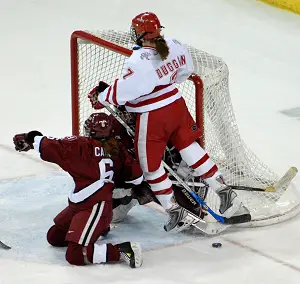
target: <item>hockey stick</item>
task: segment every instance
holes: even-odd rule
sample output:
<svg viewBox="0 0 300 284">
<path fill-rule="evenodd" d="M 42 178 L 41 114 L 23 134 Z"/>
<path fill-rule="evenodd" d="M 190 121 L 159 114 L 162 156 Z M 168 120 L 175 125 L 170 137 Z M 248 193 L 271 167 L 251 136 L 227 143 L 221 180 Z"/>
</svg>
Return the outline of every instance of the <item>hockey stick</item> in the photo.
<svg viewBox="0 0 300 284">
<path fill-rule="evenodd" d="M 242 186 L 230 185 L 227 184 L 227 186 L 228 186 L 235 190 L 248 191 L 263 192 L 267 192 L 265 189 L 259 188 L 250 187 L 246 186 Z M 198 182 L 186 182 L 188 186 L 194 186 L 199 187 L 203 186 L 203 184 Z M 180 185 L 180 183 L 176 181 L 172 181 L 172 184 L 176 185 Z M 274 192 L 276 191 L 267 191 L 269 192 Z"/>
<path fill-rule="evenodd" d="M 239 190 L 252 191 L 265 192 L 269 192 L 274 193 L 279 191 L 280 190 L 284 192 L 285 191 L 286 191 L 291 182 L 297 174 L 298 170 L 296 167 L 292 167 L 288 169 L 288 170 L 279 180 L 272 185 L 266 187 L 262 189 L 263 188 L 255 188 L 244 186 L 232 186 L 231 185 L 232 189 Z"/>
<path fill-rule="evenodd" d="M 220 223 L 228 225 L 239 224 L 249 222 L 251 221 L 251 215 L 249 214 L 245 214 L 237 216 L 233 216 L 229 218 L 224 217 L 217 214 L 207 206 L 207 205 L 197 194 L 193 192 L 185 182 L 163 161 L 163 164 L 166 169 L 171 173 L 184 188 L 190 192 L 190 193 L 201 206 Z M 291 167 L 281 179 L 277 181 L 274 185 L 273 185 L 269 187 L 276 191 L 276 190 L 281 189 L 286 190 L 292 180 L 296 175 L 298 171 L 296 167 Z"/>
<path fill-rule="evenodd" d="M 168 171 L 170 173 L 176 178 L 179 183 L 184 189 L 188 190 L 198 203 L 213 217 L 219 222 L 225 225 L 229 225 L 243 223 L 248 222 L 252 219 L 250 214 L 245 214 L 228 218 L 221 216 L 217 214 L 199 197 L 194 193 L 175 171 L 163 161 L 162 160 L 163 165 Z M 128 133 L 133 135 L 134 136 L 135 136 L 135 132 L 125 123 L 110 106 L 111 105 L 105 105 L 106 109 L 124 126 Z"/>
<path fill-rule="evenodd" d="M 12 249 L 11 248 L 11 247 L 5 244 L 1 241 L 0 242 L 0 247 L 6 250 Z"/>
<path fill-rule="evenodd" d="M 260 188 L 244 186 L 236 185 L 227 185 L 230 187 L 235 190 L 245 191 L 256 192 L 263 192 L 274 193 L 278 192 L 279 189 L 283 191 L 287 189 L 289 185 L 296 175 L 298 171 L 297 167 L 292 167 L 288 169 L 288 170 L 279 180 L 272 185 L 268 186 L 264 188 Z M 200 182 L 185 182 L 190 186 L 196 186 L 200 187 L 204 185 Z M 178 185 L 179 183 L 175 181 L 172 181 L 172 183 Z"/>
</svg>

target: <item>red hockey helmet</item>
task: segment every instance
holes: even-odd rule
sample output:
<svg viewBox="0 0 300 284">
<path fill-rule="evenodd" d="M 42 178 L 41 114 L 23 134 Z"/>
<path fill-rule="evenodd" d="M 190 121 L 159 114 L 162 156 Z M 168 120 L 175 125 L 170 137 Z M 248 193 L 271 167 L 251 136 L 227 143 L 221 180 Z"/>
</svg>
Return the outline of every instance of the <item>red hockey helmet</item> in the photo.
<svg viewBox="0 0 300 284">
<path fill-rule="evenodd" d="M 160 36 L 160 32 L 162 27 L 158 18 L 154 13 L 150 12 L 145 12 L 138 15 L 134 18 L 133 17 L 131 28 L 131 36 L 133 40 L 136 44 L 141 45 L 141 41 L 142 39 L 149 40 Z"/>
<path fill-rule="evenodd" d="M 85 121 L 84 126 L 84 135 L 95 139 L 104 139 L 110 136 L 112 128 L 112 122 L 110 118 L 107 114 L 103 113 L 94 113 L 89 116 L 89 118 Z"/>
</svg>

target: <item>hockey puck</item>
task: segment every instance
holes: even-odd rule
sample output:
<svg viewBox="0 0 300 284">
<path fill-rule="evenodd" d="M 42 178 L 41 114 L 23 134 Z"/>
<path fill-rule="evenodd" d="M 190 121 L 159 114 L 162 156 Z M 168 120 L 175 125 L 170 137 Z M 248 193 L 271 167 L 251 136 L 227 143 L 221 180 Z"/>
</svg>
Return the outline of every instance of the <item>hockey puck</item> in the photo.
<svg viewBox="0 0 300 284">
<path fill-rule="evenodd" d="M 212 247 L 217 248 L 223 247 L 222 246 L 222 244 L 220 243 L 214 243 L 213 242 Z"/>
</svg>

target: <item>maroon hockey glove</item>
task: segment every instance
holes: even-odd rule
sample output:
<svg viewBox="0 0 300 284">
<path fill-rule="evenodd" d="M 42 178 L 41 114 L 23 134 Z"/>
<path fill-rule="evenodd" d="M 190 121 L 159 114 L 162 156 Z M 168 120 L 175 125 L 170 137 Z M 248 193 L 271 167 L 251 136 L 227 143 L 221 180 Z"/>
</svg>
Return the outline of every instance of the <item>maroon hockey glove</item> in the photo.
<svg viewBox="0 0 300 284">
<path fill-rule="evenodd" d="M 33 149 L 33 144 L 28 143 L 25 141 L 25 137 L 26 133 L 21 133 L 23 134 L 17 134 L 13 137 L 13 141 L 15 146 L 15 150 L 20 152 L 24 151 L 26 152 L 31 149 Z"/>
<path fill-rule="evenodd" d="M 103 92 L 109 85 L 106 83 L 102 81 L 100 81 L 97 87 L 93 88 L 89 93 L 88 97 L 91 103 L 93 108 L 96 109 L 101 109 L 105 106 L 98 101 L 98 97 L 99 93 Z"/>
<path fill-rule="evenodd" d="M 137 199 L 140 205 L 143 205 L 153 201 L 159 204 L 161 204 L 160 203 L 157 198 L 154 194 L 149 185 L 147 182 L 143 181 L 142 183 L 138 185 L 134 185 L 132 189 L 132 198 Z"/>
<path fill-rule="evenodd" d="M 37 136 L 43 136 L 41 132 L 37 131 L 32 131 L 28 133 L 25 133 L 17 134 L 13 137 L 13 141 L 15 146 L 15 150 L 20 152 L 24 151 L 26 152 L 31 149 L 33 149 L 34 137 Z"/>
</svg>

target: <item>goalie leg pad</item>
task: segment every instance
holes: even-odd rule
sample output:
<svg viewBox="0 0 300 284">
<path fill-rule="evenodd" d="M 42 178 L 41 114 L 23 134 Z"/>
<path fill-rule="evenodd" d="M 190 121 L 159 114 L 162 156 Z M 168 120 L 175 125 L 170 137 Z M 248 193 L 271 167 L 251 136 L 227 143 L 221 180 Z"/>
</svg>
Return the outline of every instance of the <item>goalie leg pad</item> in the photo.
<svg viewBox="0 0 300 284">
<path fill-rule="evenodd" d="M 129 211 L 137 204 L 137 200 L 133 199 L 129 202 L 130 203 L 124 205 L 122 204 L 113 209 L 113 214 L 112 223 L 117 223 L 123 221 L 126 216 L 127 216 Z"/>
<path fill-rule="evenodd" d="M 175 198 L 177 203 L 182 207 L 186 209 L 193 214 L 203 219 L 205 215 L 205 213 L 202 209 L 202 207 L 187 190 L 181 187 L 174 185 L 173 184 L 173 189 Z"/>
</svg>

